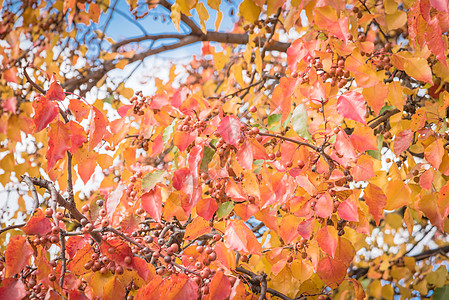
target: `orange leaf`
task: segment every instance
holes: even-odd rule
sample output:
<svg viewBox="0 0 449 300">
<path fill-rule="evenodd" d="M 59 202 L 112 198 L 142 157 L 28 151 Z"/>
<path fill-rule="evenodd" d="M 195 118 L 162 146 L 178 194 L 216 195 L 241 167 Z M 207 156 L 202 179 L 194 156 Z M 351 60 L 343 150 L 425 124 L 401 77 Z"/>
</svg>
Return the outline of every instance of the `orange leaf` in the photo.
<svg viewBox="0 0 449 300">
<path fill-rule="evenodd" d="M 6 268 L 5 277 L 12 277 L 18 273 L 28 264 L 29 260 L 33 253 L 33 250 L 27 240 L 26 236 L 13 236 L 10 240 L 6 247 L 5 256 L 5 264 Z"/>
<path fill-rule="evenodd" d="M 209 226 L 209 222 L 205 220 L 201 217 L 196 217 L 198 218 L 194 218 L 192 222 L 187 225 L 184 238 L 188 240 L 193 240 L 200 236 L 205 234 L 211 232 L 211 227 Z"/>
<path fill-rule="evenodd" d="M 381 188 L 371 183 L 370 182 L 366 188 L 365 187 L 364 194 L 364 198 L 369 209 L 370 214 L 372 215 L 378 227 L 381 218 L 383 215 L 383 210 L 387 202 L 387 198 L 383 192 Z"/>
<path fill-rule="evenodd" d="M 92 113 L 93 113 L 91 121 L 90 121 L 88 133 L 89 139 L 89 150 L 93 150 L 103 138 L 106 132 L 106 128 L 108 124 L 108 122 L 106 118 L 102 112 L 96 108 L 97 107 L 92 106 Z"/>
<path fill-rule="evenodd" d="M 338 245 L 335 252 L 335 259 L 340 261 L 344 263 L 345 265 L 349 266 L 355 256 L 356 252 L 351 242 L 345 238 L 339 237 L 338 244 Z"/>
<path fill-rule="evenodd" d="M 429 190 L 431 190 L 435 174 L 435 170 L 431 168 L 427 170 L 422 174 L 421 175 L 419 179 L 419 185 L 423 188 Z"/>
<path fill-rule="evenodd" d="M 48 145 L 48 150 L 46 156 L 48 162 L 47 167 L 47 171 L 53 168 L 57 161 L 65 157 L 65 152 L 71 148 L 71 136 L 69 128 L 62 121 L 58 121 L 50 124 L 50 129 L 48 134 L 49 138 Z"/>
<path fill-rule="evenodd" d="M 438 208 L 440 212 L 442 218 L 444 218 L 448 216 L 449 214 L 449 180 L 440 190 L 438 194 Z"/>
<path fill-rule="evenodd" d="M 223 300 L 228 298 L 230 294 L 231 290 L 231 285 L 229 280 L 227 276 L 225 276 L 223 272 L 219 270 L 214 276 L 211 281 L 209 289 L 209 294 L 203 299 L 219 300 Z"/>
<path fill-rule="evenodd" d="M 17 69 L 14 67 L 3 72 L 3 78 L 7 81 L 5 82 L 10 82 L 17 83 Z"/>
<path fill-rule="evenodd" d="M 235 269 L 236 265 L 236 260 L 235 256 L 234 251 L 226 247 L 224 243 L 220 241 L 215 244 L 214 250 L 217 255 L 217 260 L 222 267 L 228 270 L 232 270 Z"/>
<path fill-rule="evenodd" d="M 165 280 L 164 285 L 168 292 L 161 298 L 168 300 L 175 300 L 180 299 L 193 300 L 198 299 L 198 286 L 193 279 L 184 274 L 180 273 L 182 274 L 178 274 L 170 276 L 169 280 Z"/>
<path fill-rule="evenodd" d="M 433 85 L 432 74 L 431 68 L 430 67 L 425 58 L 417 57 L 407 58 L 404 65 L 404 69 L 407 74 L 417 80 L 428 83 L 432 85 Z"/>
<path fill-rule="evenodd" d="M 224 241 L 225 245 L 231 249 L 249 254 L 259 254 L 261 250 L 261 245 L 257 240 L 254 234 L 247 226 L 242 220 L 233 220 L 228 222 L 228 225 L 224 237 Z"/>
<path fill-rule="evenodd" d="M 82 275 L 87 273 L 91 271 L 89 270 L 85 270 L 84 266 L 90 259 L 91 261 L 91 255 L 95 252 L 90 244 L 85 244 L 81 249 L 77 250 L 75 257 L 70 262 L 67 267 L 73 274 L 78 275 Z"/>
<path fill-rule="evenodd" d="M 42 211 L 42 209 L 38 208 L 35 212 L 33 216 L 29 219 L 26 226 L 22 227 L 22 231 L 23 231 L 28 235 L 34 235 L 38 234 L 42 236 L 45 235 L 50 232 L 52 227 L 50 221 L 45 216 Z"/>
<path fill-rule="evenodd" d="M 446 57 L 445 52 L 446 47 L 443 38 L 438 18 L 435 15 L 427 24 L 425 35 L 426 43 L 430 50 L 435 56 L 439 61 L 447 67 Z M 446 8 L 447 10 L 447 3 Z"/>
<path fill-rule="evenodd" d="M 196 132 L 186 132 L 178 131 L 174 134 L 173 139 L 173 144 L 178 147 L 178 148 L 181 152 L 185 151 L 190 144 L 195 140 L 196 136 Z"/>
<path fill-rule="evenodd" d="M 106 240 L 102 241 L 101 248 L 101 252 L 117 264 L 121 265 L 124 267 L 133 268 L 133 254 L 129 246 L 124 242 L 117 238 L 116 239 Z M 127 264 L 125 261 L 126 256 L 131 258 L 131 264 Z M 109 250 L 112 247 L 113 251 Z"/>
<path fill-rule="evenodd" d="M 283 217 L 279 226 L 280 231 L 280 235 L 283 241 L 287 244 L 289 244 L 293 242 L 299 235 L 299 234 L 296 229 L 297 227 L 298 222 L 298 218 L 296 216 L 292 215 L 287 215 Z"/>
<path fill-rule="evenodd" d="M 87 118 L 91 109 L 89 105 L 78 99 L 74 98 L 75 99 L 70 99 L 70 102 L 68 107 L 69 109 L 75 117 L 75 118 L 77 122 L 81 122 L 82 120 Z"/>
<path fill-rule="evenodd" d="M 318 262 L 317 271 L 318 276 L 322 279 L 325 284 L 334 287 L 342 282 L 346 276 L 347 266 L 343 262 L 336 260 L 332 259 L 332 258 L 328 256 L 323 258 Z"/>
<path fill-rule="evenodd" d="M 375 85 L 375 86 L 364 88 L 362 92 L 363 96 L 367 103 L 373 110 L 378 115 L 380 111 L 383 106 L 384 106 L 386 98 L 387 98 L 389 91 L 388 87 L 382 82 Z"/>
<path fill-rule="evenodd" d="M 197 203 L 196 208 L 197 214 L 207 220 L 210 220 L 215 212 L 218 208 L 218 205 L 214 198 L 203 198 Z"/>
<path fill-rule="evenodd" d="M 34 132 L 38 132 L 47 127 L 48 124 L 55 119 L 58 114 L 59 109 L 57 104 L 54 102 L 49 100 L 42 96 L 33 101 L 34 115 L 33 121 L 35 126 Z"/>
<path fill-rule="evenodd" d="M 337 112 L 342 116 L 348 119 L 356 121 L 366 125 L 365 114 L 366 114 L 365 101 L 361 94 L 353 91 L 348 91 L 350 92 L 346 92 L 339 97 L 337 103 Z"/>
<path fill-rule="evenodd" d="M 443 156 L 445 152 L 443 145 L 443 142 L 439 139 L 437 139 L 427 147 L 426 148 L 424 152 L 424 155 L 427 161 L 436 169 L 438 169 L 442 161 Z"/>
<path fill-rule="evenodd" d="M 81 125 L 74 121 L 69 121 L 66 125 L 69 129 L 70 131 L 71 145 L 70 151 L 72 154 L 75 153 L 78 148 L 82 147 L 83 143 L 88 140 L 87 139 L 87 135 L 84 129 Z"/>
<path fill-rule="evenodd" d="M 367 126 L 357 126 L 349 137 L 351 142 L 355 149 L 359 152 L 364 152 L 368 150 L 378 150 L 376 138 L 373 133 L 373 129 Z"/>
<path fill-rule="evenodd" d="M 334 258 L 335 253 L 338 243 L 338 233 L 336 229 L 332 226 L 324 226 L 319 230 L 317 234 L 317 238 L 318 244 L 322 250 L 333 258 Z"/>
<path fill-rule="evenodd" d="M 122 299 L 125 298 L 126 293 L 124 285 L 121 282 L 116 276 L 114 276 L 110 278 L 110 280 L 104 285 L 103 292 L 103 299 L 106 300 Z"/>
</svg>

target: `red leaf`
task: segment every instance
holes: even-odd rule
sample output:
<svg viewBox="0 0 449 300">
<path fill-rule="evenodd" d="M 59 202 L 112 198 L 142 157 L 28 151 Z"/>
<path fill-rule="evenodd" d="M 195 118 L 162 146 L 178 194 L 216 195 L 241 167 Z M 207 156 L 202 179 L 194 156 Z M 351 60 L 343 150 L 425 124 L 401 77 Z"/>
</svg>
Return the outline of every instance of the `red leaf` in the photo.
<svg viewBox="0 0 449 300">
<path fill-rule="evenodd" d="M 105 135 L 108 122 L 106 118 L 102 112 L 96 108 L 97 107 L 92 106 L 92 111 L 93 113 L 91 121 L 89 127 L 89 150 L 91 150 L 95 148 Z"/>
<path fill-rule="evenodd" d="M 5 99 L 2 104 L 2 106 L 4 111 L 8 111 L 14 114 L 16 113 L 17 107 L 17 101 L 16 97 L 11 97 L 6 99 Z"/>
<path fill-rule="evenodd" d="M 350 221 L 357 222 L 359 221 L 358 212 L 358 205 L 357 201 L 353 195 L 351 195 L 351 196 L 339 205 L 337 212 L 339 217 L 345 220 Z"/>
<path fill-rule="evenodd" d="M 171 280 L 165 280 L 164 286 L 167 290 L 166 294 L 162 297 L 158 299 L 173 300 L 181 299 L 190 300 L 194 300 L 198 299 L 198 286 L 193 279 L 192 279 L 185 274 L 178 274 L 172 275 L 169 279 Z"/>
<path fill-rule="evenodd" d="M 338 243 L 338 239 L 339 237 L 336 229 L 332 226 L 324 226 L 318 231 L 317 236 L 317 240 L 318 244 L 322 250 L 333 258 L 334 258 L 335 253 Z"/>
<path fill-rule="evenodd" d="M 296 70 L 296 68 L 297 64 L 301 62 L 302 60 L 307 61 L 310 56 L 309 52 L 305 46 L 304 47 L 304 43 L 302 39 L 296 39 L 290 46 L 287 50 L 287 63 L 288 67 L 292 70 Z"/>
<path fill-rule="evenodd" d="M 106 206 L 107 214 L 108 218 L 112 218 L 113 215 L 115 211 L 123 196 L 123 192 L 126 188 L 127 187 L 123 184 L 119 184 L 118 187 L 111 191 L 105 205 Z"/>
<path fill-rule="evenodd" d="M 348 91 L 350 92 L 346 92 L 339 97 L 337 101 L 337 112 L 342 116 L 348 119 L 356 121 L 366 125 L 365 114 L 366 114 L 365 101 L 360 93 L 352 91 Z"/>
<path fill-rule="evenodd" d="M 351 174 L 353 177 L 355 181 L 363 181 L 368 180 L 373 177 L 375 176 L 374 170 L 373 168 L 374 164 L 373 160 L 370 156 L 366 155 L 361 155 L 357 161 L 357 163 L 351 170 Z"/>
<path fill-rule="evenodd" d="M 433 7 L 439 11 L 444 12 L 448 12 L 448 1 L 446 0 L 430 0 L 430 3 Z"/>
<path fill-rule="evenodd" d="M 349 266 L 349 265 L 352 261 L 356 253 L 356 252 L 351 242 L 345 238 L 339 237 L 338 245 L 336 250 L 335 253 L 335 259 L 340 261 L 344 263 L 345 265 Z"/>
<path fill-rule="evenodd" d="M 408 149 L 413 139 L 413 131 L 409 129 L 401 131 L 402 132 L 397 133 L 394 140 L 393 151 L 396 156 L 398 156 L 404 151 Z"/>
<path fill-rule="evenodd" d="M 65 157 L 65 152 L 71 148 L 71 137 L 69 128 L 61 121 L 56 122 L 51 124 L 50 129 L 48 134 L 49 138 L 48 145 L 48 150 L 46 156 L 48 162 L 47 165 L 47 171 L 53 168 L 57 161 Z"/>
<path fill-rule="evenodd" d="M 82 120 L 87 118 L 91 109 L 89 105 L 78 99 L 74 98 L 75 99 L 70 99 L 70 102 L 68 107 L 69 109 L 75 117 L 75 118 L 77 122 L 81 122 Z"/>
<path fill-rule="evenodd" d="M 423 188 L 429 190 L 431 190 L 433 181 L 434 179 L 435 173 L 434 169 L 431 168 L 427 170 L 419 177 L 419 185 Z"/>
<path fill-rule="evenodd" d="M 348 17 L 341 17 L 343 18 L 339 18 L 337 22 L 333 23 L 332 26 L 329 26 L 328 29 L 330 33 L 340 39 L 345 41 L 346 45 L 348 41 L 350 36 L 348 22 Z"/>
<path fill-rule="evenodd" d="M 199 201 L 196 206 L 196 210 L 197 214 L 207 220 L 210 220 L 215 212 L 218 208 L 218 204 L 216 203 L 215 199 L 211 198 L 204 198 Z"/>
<path fill-rule="evenodd" d="M 72 147 L 71 145 L 70 151 L 72 154 L 76 152 L 76 150 L 82 146 L 85 141 L 87 141 L 87 135 L 82 126 L 77 123 L 73 121 L 70 121 L 66 124 L 70 131 L 71 141 Z"/>
<path fill-rule="evenodd" d="M 333 200 L 327 191 L 323 194 L 321 194 L 316 203 L 315 210 L 317 216 L 323 218 L 327 218 L 331 216 L 333 211 Z"/>
<path fill-rule="evenodd" d="M 3 279 L 0 288 L 0 299 L 15 300 L 21 300 L 21 299 L 26 297 L 26 288 L 25 284 L 21 280 L 14 278 L 5 278 L 7 279 Z"/>
<path fill-rule="evenodd" d="M 313 218 L 304 221 L 299 224 L 297 228 L 298 233 L 305 239 L 310 239 L 312 231 L 312 224 Z"/>
<path fill-rule="evenodd" d="M 231 290 L 231 285 L 229 280 L 227 276 L 221 271 L 218 271 L 214 276 L 211 281 L 209 289 L 209 294 L 203 299 L 219 300 L 223 300 L 228 298 L 230 294 Z"/>
<path fill-rule="evenodd" d="M 317 271 L 318 276 L 322 279 L 325 284 L 334 288 L 336 284 L 340 284 L 346 276 L 346 272 L 347 268 L 345 264 L 341 261 L 335 260 L 330 257 L 324 257 L 318 262 Z"/>
<path fill-rule="evenodd" d="M 134 257 L 131 249 L 126 243 L 116 237 L 115 239 L 107 240 L 102 241 L 101 248 L 101 252 L 117 264 L 130 268 L 133 266 L 133 261 Z M 126 256 L 131 258 L 131 264 L 127 264 L 125 261 Z M 113 248 L 115 250 L 110 252 L 109 248 Z"/>
<path fill-rule="evenodd" d="M 197 145 L 192 148 L 189 153 L 188 164 L 191 171 L 194 177 L 196 182 L 198 175 L 199 170 L 203 156 L 203 148 L 201 145 Z"/>
<path fill-rule="evenodd" d="M 46 93 L 45 97 L 46 97 L 51 100 L 61 101 L 65 99 L 65 94 L 63 89 L 57 82 L 53 76 L 51 84 L 49 89 Z"/>
<path fill-rule="evenodd" d="M 42 236 L 50 232 L 52 227 L 50 221 L 45 216 L 40 208 L 38 209 L 37 209 L 33 216 L 29 219 L 26 226 L 22 227 L 22 230 L 28 235 L 34 235 L 38 234 Z"/>
<path fill-rule="evenodd" d="M 241 167 L 247 170 L 252 170 L 253 160 L 253 154 L 252 145 L 250 141 L 246 140 L 244 144 L 240 146 L 240 147 L 237 153 L 237 159 Z"/>
<path fill-rule="evenodd" d="M 156 220 L 156 222 L 160 222 L 161 221 L 162 209 L 162 197 L 160 188 L 156 187 L 156 188 L 145 193 L 141 195 L 141 203 L 142 207 L 152 218 Z"/>
<path fill-rule="evenodd" d="M 435 56 L 439 61 L 447 67 L 446 59 L 445 50 L 446 49 L 441 30 L 439 23 L 440 23 L 437 17 L 435 16 L 428 22 L 425 34 L 426 43 L 430 50 Z M 447 3 L 446 8 L 447 10 Z"/>
<path fill-rule="evenodd" d="M 79 249 L 81 249 L 86 245 L 87 241 L 81 236 L 72 236 L 74 237 L 69 237 L 66 242 L 66 247 L 67 255 L 68 253 L 70 259 L 72 259 L 75 255 Z"/>
<path fill-rule="evenodd" d="M 242 220 L 233 220 L 229 221 L 224 237 L 224 241 L 225 245 L 231 249 L 249 254 L 259 254 L 261 250 L 261 245 L 257 240 L 254 234 L 247 226 Z"/>
<path fill-rule="evenodd" d="M 223 119 L 222 119 L 217 129 L 217 131 L 226 143 L 233 145 L 238 148 L 238 142 L 241 136 L 240 137 L 241 127 L 242 123 L 234 116 L 227 116 Z"/>
<path fill-rule="evenodd" d="M 33 120 L 35 127 L 35 132 L 38 132 L 47 127 L 48 124 L 55 119 L 58 114 L 59 110 L 58 105 L 54 102 L 49 100 L 42 96 L 36 99 L 33 103 L 33 106 L 35 114 Z"/>
<path fill-rule="evenodd" d="M 193 177 L 190 170 L 186 168 L 182 169 L 180 169 L 175 171 L 173 175 L 172 186 L 177 190 L 181 190 L 186 194 L 191 196 L 193 194 L 194 184 Z"/>
<path fill-rule="evenodd" d="M 69 291 L 69 300 L 89 300 L 89 298 L 82 292 L 77 289 L 74 289 Z"/>
<path fill-rule="evenodd" d="M 10 240 L 6 247 L 5 256 L 5 262 L 6 268 L 5 277 L 12 277 L 18 273 L 28 264 L 29 260 L 33 253 L 33 250 L 27 240 L 25 236 L 13 236 Z"/>
<path fill-rule="evenodd" d="M 344 130 L 340 130 L 337 135 L 334 147 L 337 152 L 344 157 L 349 159 L 353 159 L 357 157 L 354 147 L 351 142 Z"/>
<path fill-rule="evenodd" d="M 370 214 L 372 215 L 378 227 L 381 218 L 383 215 L 383 210 L 385 206 L 387 201 L 387 197 L 383 192 L 381 188 L 371 183 L 365 188 L 364 193 L 364 198 L 369 209 Z"/>
<path fill-rule="evenodd" d="M 76 255 L 74 257 L 69 263 L 67 267 L 70 271 L 72 273 L 76 275 L 82 275 L 87 273 L 91 271 L 89 270 L 85 270 L 84 266 L 90 259 L 91 261 L 91 255 L 95 252 L 90 244 L 84 244 L 84 246 L 76 251 Z M 104 244 L 102 241 L 102 245 Z"/>
</svg>

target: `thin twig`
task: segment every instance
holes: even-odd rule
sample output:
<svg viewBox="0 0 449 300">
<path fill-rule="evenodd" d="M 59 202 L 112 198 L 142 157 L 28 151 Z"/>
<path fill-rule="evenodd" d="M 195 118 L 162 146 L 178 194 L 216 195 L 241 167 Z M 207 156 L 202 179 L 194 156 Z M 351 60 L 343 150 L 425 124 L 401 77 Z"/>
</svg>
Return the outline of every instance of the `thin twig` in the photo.
<svg viewBox="0 0 449 300">
<path fill-rule="evenodd" d="M 37 192 L 35 187 L 29 177 L 22 177 L 22 181 L 26 183 L 28 186 L 30 190 L 33 201 L 33 210 L 32 214 L 34 214 L 36 210 L 39 206 L 39 200 Z"/>
<path fill-rule="evenodd" d="M 60 285 L 62 289 L 64 284 L 64 280 L 66 269 L 66 263 L 67 263 L 65 255 L 66 248 L 65 239 L 65 234 L 63 230 L 60 230 L 59 235 L 60 239 L 61 251 L 60 257 L 62 265 L 61 266 L 61 275 L 59 285 Z"/>
</svg>

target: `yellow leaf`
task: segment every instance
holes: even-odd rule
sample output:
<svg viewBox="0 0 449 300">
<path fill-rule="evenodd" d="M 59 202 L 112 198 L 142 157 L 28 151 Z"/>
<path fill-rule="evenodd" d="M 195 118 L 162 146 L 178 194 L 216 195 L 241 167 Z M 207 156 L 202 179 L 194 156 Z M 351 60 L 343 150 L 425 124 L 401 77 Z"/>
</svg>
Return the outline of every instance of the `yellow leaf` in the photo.
<svg viewBox="0 0 449 300">
<path fill-rule="evenodd" d="M 215 30 L 218 31 L 223 17 L 223 13 L 219 11 L 217 13 L 215 24 Z"/>
<path fill-rule="evenodd" d="M 428 63 L 426 59 L 420 57 L 417 57 L 413 58 L 407 59 L 404 65 L 404 69 L 407 74 L 417 80 L 425 82 L 431 84 L 433 84 L 432 76 L 432 72 Z"/>
<path fill-rule="evenodd" d="M 401 10 L 397 10 L 395 13 L 386 15 L 385 18 L 386 23 L 389 30 L 393 30 L 401 27 L 404 26 L 407 21 L 407 16 L 406 12 Z"/>
<path fill-rule="evenodd" d="M 244 0 L 241 4 L 239 8 L 239 13 L 247 22 L 252 23 L 257 20 L 258 20 L 261 10 L 261 8 L 256 5 L 252 0 Z"/>
<path fill-rule="evenodd" d="M 127 59 L 124 59 L 120 60 L 117 64 L 116 62 L 116 66 L 115 64 L 116 68 L 121 69 L 123 70 L 126 65 L 128 64 L 128 60 Z"/>
<path fill-rule="evenodd" d="M 206 35 L 207 31 L 207 30 L 205 22 L 206 21 L 209 19 L 209 15 L 207 10 L 203 3 L 201 2 L 197 4 L 196 8 L 200 21 L 201 27 L 201 29 Z"/>
<path fill-rule="evenodd" d="M 174 24 L 176 29 L 179 31 L 180 22 L 181 18 L 181 10 L 180 6 L 177 2 L 171 6 L 171 12 L 170 16 Z"/>
<path fill-rule="evenodd" d="M 255 59 L 256 69 L 258 73 L 262 75 L 263 66 L 263 62 L 260 51 L 258 48 L 255 52 Z"/>
<path fill-rule="evenodd" d="M 211 8 L 216 10 L 219 11 L 219 6 L 221 1 L 219 0 L 207 0 L 207 3 L 210 8 L 211 6 Z"/>
<path fill-rule="evenodd" d="M 311 277 L 313 273 L 313 267 L 311 262 L 307 260 L 303 260 L 295 259 L 291 264 L 290 268 L 291 268 L 292 275 L 298 280 L 301 282 L 303 282 Z"/>
<path fill-rule="evenodd" d="M 251 171 L 245 171 L 243 172 L 244 176 L 244 179 L 242 183 L 242 186 L 243 190 L 247 195 L 252 196 L 258 198 L 260 197 L 259 184 L 255 174 Z"/>
</svg>

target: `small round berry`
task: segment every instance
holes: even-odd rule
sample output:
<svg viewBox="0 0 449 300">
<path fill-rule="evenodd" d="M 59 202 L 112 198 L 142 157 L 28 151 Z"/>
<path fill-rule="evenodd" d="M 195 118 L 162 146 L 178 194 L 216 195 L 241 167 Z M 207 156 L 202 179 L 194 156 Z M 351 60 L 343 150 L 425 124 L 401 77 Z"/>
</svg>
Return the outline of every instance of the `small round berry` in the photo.
<svg viewBox="0 0 449 300">
<path fill-rule="evenodd" d="M 130 256 L 126 256 L 124 259 L 124 262 L 128 265 L 130 265 L 132 262 L 132 258 Z"/>
<path fill-rule="evenodd" d="M 45 216 L 48 217 L 52 217 L 53 213 L 53 209 L 49 207 L 50 208 L 46 208 L 45 211 Z"/>
</svg>

